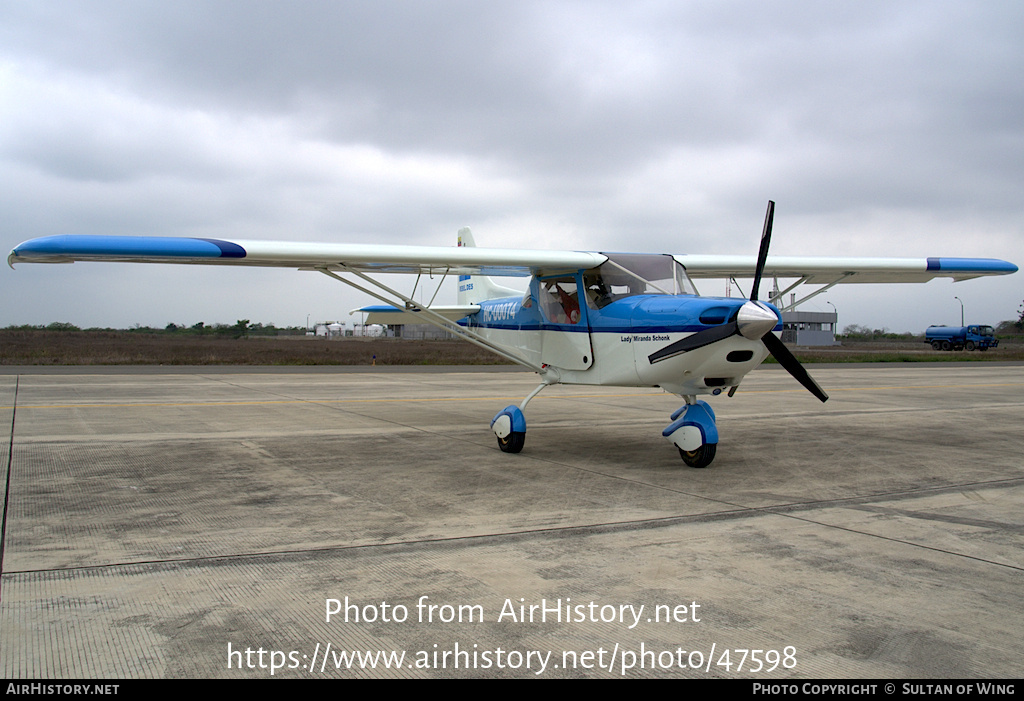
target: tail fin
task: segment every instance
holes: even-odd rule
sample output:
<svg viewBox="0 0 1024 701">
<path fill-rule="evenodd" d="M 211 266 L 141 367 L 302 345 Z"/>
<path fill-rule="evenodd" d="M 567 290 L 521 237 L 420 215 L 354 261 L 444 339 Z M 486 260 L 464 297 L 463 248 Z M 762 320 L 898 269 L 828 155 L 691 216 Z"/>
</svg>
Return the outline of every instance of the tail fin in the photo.
<svg viewBox="0 0 1024 701">
<path fill-rule="evenodd" d="M 476 247 L 475 241 L 472 235 L 470 227 L 464 227 L 458 230 L 458 240 L 457 247 Z"/>
<path fill-rule="evenodd" d="M 496 284 L 490 277 L 481 275 L 460 275 L 458 279 L 458 287 L 457 304 L 462 305 L 476 304 L 485 300 L 513 296 L 521 296 L 523 292 Z M 469 227 L 463 227 L 458 232 L 458 247 L 477 247 Z"/>
</svg>

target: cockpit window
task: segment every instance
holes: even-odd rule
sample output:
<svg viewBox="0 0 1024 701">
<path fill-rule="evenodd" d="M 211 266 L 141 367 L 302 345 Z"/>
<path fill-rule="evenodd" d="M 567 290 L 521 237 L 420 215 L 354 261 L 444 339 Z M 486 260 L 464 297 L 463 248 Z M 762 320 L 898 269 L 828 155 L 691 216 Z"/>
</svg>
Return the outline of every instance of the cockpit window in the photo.
<svg viewBox="0 0 1024 701">
<path fill-rule="evenodd" d="M 540 306 L 545 317 L 552 323 L 567 324 L 578 324 L 581 318 L 581 311 L 579 303 L 576 277 L 555 277 L 541 280 L 539 288 Z"/>
<path fill-rule="evenodd" d="M 621 254 L 607 254 L 609 259 L 598 268 L 584 272 L 583 279 L 588 306 L 597 310 L 616 300 L 631 296 L 645 294 L 697 294 L 683 267 L 668 255 Z"/>
</svg>

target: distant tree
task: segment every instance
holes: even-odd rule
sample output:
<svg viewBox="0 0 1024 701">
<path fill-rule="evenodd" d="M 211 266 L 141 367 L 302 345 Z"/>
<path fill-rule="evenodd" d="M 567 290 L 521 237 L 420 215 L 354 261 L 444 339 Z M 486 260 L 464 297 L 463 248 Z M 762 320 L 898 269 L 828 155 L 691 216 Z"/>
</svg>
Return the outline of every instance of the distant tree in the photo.
<svg viewBox="0 0 1024 701">
<path fill-rule="evenodd" d="M 80 328 L 68 322 L 53 322 L 46 326 L 46 330 L 59 331 L 79 331 Z"/>
<path fill-rule="evenodd" d="M 1015 326 L 1018 331 L 1024 331 L 1024 303 L 1023 301 L 1019 308 L 1019 319 L 1015 322 Z"/>
<path fill-rule="evenodd" d="M 996 325 L 994 331 L 997 336 L 1002 335 L 1014 335 L 1020 332 L 1019 321 L 1005 320 Z"/>
<path fill-rule="evenodd" d="M 248 336 L 249 326 L 250 320 L 237 320 L 235 325 L 231 328 L 233 337 L 237 339 Z"/>
<path fill-rule="evenodd" d="M 865 326 L 854 324 L 846 326 L 843 330 L 843 335 L 849 337 L 868 337 L 872 335 L 872 330 Z"/>
<path fill-rule="evenodd" d="M 260 323 L 250 324 L 249 331 L 249 335 L 268 336 L 277 336 L 279 333 L 279 329 L 272 323 L 266 324 Z"/>
<path fill-rule="evenodd" d="M 898 333 L 891 331 L 885 327 L 873 329 L 862 325 L 853 324 L 844 327 L 842 335 L 845 338 L 851 340 L 870 341 L 886 339 L 887 340 L 897 340 L 910 339 L 917 336 L 913 333 L 908 332 L 902 333 Z"/>
</svg>

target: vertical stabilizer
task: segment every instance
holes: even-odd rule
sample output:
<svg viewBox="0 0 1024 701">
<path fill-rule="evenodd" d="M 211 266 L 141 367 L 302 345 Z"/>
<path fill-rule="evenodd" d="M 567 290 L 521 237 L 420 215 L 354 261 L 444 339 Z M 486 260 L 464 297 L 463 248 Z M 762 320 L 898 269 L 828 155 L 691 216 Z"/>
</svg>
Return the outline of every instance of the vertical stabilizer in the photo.
<svg viewBox="0 0 1024 701">
<path fill-rule="evenodd" d="M 458 232 L 458 247 L 476 247 L 476 245 L 469 227 L 462 227 Z"/>
<path fill-rule="evenodd" d="M 490 277 L 482 275 L 460 275 L 458 279 L 458 289 L 457 304 L 462 305 L 477 304 L 484 300 L 513 296 L 520 296 L 524 292 L 496 284 Z M 458 247 L 476 247 L 470 228 L 464 227 L 458 231 Z"/>
</svg>

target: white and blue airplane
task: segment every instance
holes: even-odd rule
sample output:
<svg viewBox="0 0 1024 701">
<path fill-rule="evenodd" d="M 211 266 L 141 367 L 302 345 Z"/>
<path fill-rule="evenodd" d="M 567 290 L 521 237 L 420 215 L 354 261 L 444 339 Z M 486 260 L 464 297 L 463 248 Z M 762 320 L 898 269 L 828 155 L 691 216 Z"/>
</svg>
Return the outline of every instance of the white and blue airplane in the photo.
<svg viewBox="0 0 1024 701">
<path fill-rule="evenodd" d="M 538 373 L 541 382 L 520 404 L 504 407 L 490 423 L 501 451 L 516 453 L 524 449 L 527 405 L 543 388 L 556 383 L 661 388 L 684 399 L 663 433 L 690 467 L 707 467 L 714 458 L 719 438 L 714 411 L 699 395 L 733 395 L 745 376 L 771 354 L 791 375 L 823 403 L 828 397 L 774 332 L 782 330 L 780 309 L 793 307 L 841 283 L 908 283 L 948 277 L 958 280 L 1017 272 L 1016 265 L 997 259 L 768 257 L 775 203 L 769 202 L 758 256 L 674 255 L 476 248 L 469 229 L 459 230 L 459 247 L 326 244 L 163 237 L 53 236 L 25 241 L 10 252 L 8 263 L 68 263 L 78 261 L 132 262 L 281 267 L 320 272 L 377 298 L 385 304 L 354 310 L 368 313 L 367 323 L 431 323 Z M 455 306 L 434 306 L 413 300 L 422 277 L 458 277 L 458 298 Z M 693 279 L 753 277 L 749 299 L 699 296 Z M 406 294 L 382 283 L 373 274 L 417 274 L 412 293 Z M 797 281 L 772 295 L 768 302 L 759 300 L 760 283 L 764 275 Z M 529 277 L 525 293 L 495 283 L 491 277 Z M 785 308 L 783 298 L 802 284 L 821 286 Z"/>
</svg>

